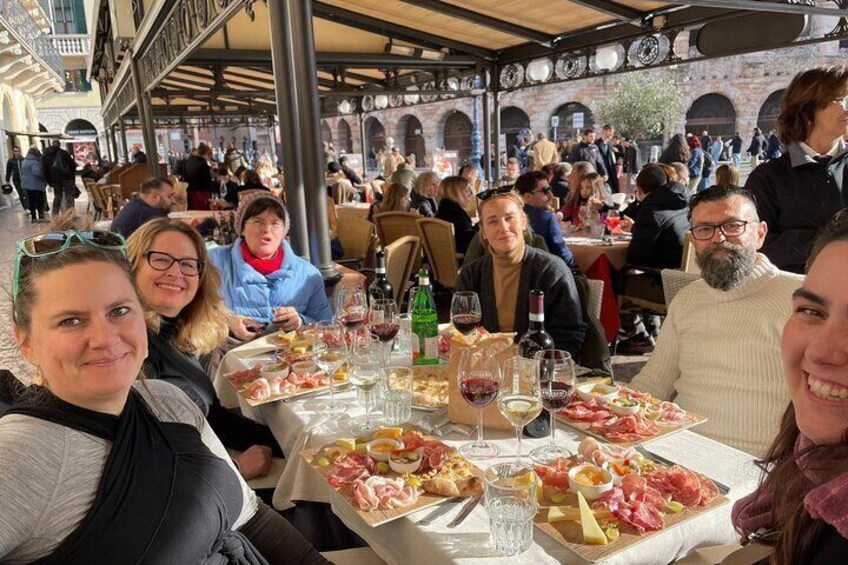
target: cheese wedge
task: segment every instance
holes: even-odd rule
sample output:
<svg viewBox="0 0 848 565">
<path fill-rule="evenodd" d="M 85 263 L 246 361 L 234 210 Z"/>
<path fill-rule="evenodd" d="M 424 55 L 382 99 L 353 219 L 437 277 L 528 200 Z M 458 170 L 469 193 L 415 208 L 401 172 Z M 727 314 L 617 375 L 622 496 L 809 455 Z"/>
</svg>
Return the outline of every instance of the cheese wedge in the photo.
<svg viewBox="0 0 848 565">
<path fill-rule="evenodd" d="M 582 493 L 578 492 L 578 502 L 580 514 L 580 518 L 583 532 L 584 542 L 588 544 L 601 545 L 606 545 L 608 541 L 606 536 L 600 527 L 591 509 Z"/>
<path fill-rule="evenodd" d="M 356 443 L 355 439 L 349 438 L 340 438 L 335 441 L 335 445 L 346 449 L 349 451 L 354 451 L 356 448 Z"/>
<path fill-rule="evenodd" d="M 383 427 L 374 432 L 372 439 L 397 439 L 403 435 L 403 429 L 399 427 Z"/>
<path fill-rule="evenodd" d="M 548 522 L 571 521 L 581 521 L 580 509 L 570 506 L 550 506 L 548 513 Z M 611 512 L 604 510 L 591 511 L 595 519 L 607 519 L 611 517 Z"/>
</svg>

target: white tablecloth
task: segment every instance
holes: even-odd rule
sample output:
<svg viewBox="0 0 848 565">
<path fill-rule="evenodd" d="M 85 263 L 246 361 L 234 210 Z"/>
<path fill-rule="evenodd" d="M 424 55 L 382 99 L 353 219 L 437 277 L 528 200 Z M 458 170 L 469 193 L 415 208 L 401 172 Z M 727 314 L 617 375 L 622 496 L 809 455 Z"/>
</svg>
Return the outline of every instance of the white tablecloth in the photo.
<svg viewBox="0 0 848 565">
<path fill-rule="evenodd" d="M 446 525 L 458 510 L 454 510 L 427 528 L 415 523 L 433 509 L 427 509 L 376 528 L 365 525 L 352 509 L 297 455 L 303 448 L 320 446 L 335 437 L 348 434 L 343 428 L 347 419 L 365 413 L 357 404 L 354 391 L 345 391 L 336 396 L 348 403 L 349 411 L 338 421 L 327 425 L 326 417 L 311 410 L 316 402 L 314 398 L 272 403 L 255 408 L 243 405 L 246 414 L 268 425 L 289 459 L 274 496 L 274 504 L 279 510 L 292 506 L 292 501 L 303 500 L 330 502 L 335 514 L 366 541 L 380 557 L 390 564 L 415 565 L 431 565 L 435 563 L 456 563 L 467 565 L 585 563 L 582 559 L 536 528 L 531 549 L 515 558 L 498 557 L 489 546 L 488 519 L 485 508 L 481 505 L 456 529 L 447 529 Z M 696 547 L 731 542 L 737 540 L 730 521 L 732 502 L 756 488 L 758 477 L 752 456 L 689 431 L 684 431 L 650 443 L 650 450 L 731 486 L 731 503 L 665 531 L 604 561 L 609 564 L 668 563 L 684 556 Z M 215 379 L 215 386 L 225 406 L 239 405 L 239 399 L 221 374 L 245 367 L 245 358 L 270 349 L 267 341 L 262 339 L 229 352 L 223 361 Z M 512 432 L 486 429 L 486 437 L 496 441 L 501 451 L 499 459 L 475 463 L 482 467 L 511 458 L 516 451 L 516 441 Z M 557 442 L 574 451 L 583 434 L 558 425 Z M 525 453 L 549 439 L 533 440 L 524 438 L 521 449 Z M 469 439 L 453 434 L 443 440 L 456 447 Z M 427 414 L 413 410 L 413 421 Z"/>
</svg>

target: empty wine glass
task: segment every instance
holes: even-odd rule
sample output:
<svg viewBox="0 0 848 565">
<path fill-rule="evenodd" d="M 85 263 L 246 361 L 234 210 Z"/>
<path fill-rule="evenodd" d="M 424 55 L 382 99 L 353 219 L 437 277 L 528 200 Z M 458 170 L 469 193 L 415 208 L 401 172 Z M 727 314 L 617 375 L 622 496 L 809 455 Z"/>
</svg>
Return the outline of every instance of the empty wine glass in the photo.
<svg viewBox="0 0 848 565">
<path fill-rule="evenodd" d="M 329 401 L 319 403 L 316 407 L 316 411 L 329 414 L 337 415 L 345 412 L 347 408 L 346 404 L 335 399 L 336 372 L 344 364 L 347 353 L 344 331 L 341 325 L 332 323 L 323 323 L 316 326 L 315 331 L 317 338 L 325 347 L 316 354 L 313 359 L 317 366 L 326 373 L 328 379 L 330 396 Z"/>
<path fill-rule="evenodd" d="M 496 399 L 500 385 L 500 372 L 495 358 L 491 356 L 481 358 L 473 354 L 470 349 L 464 349 L 461 354 L 457 375 L 459 388 L 464 399 L 470 404 L 478 409 L 478 426 L 477 441 L 460 446 L 459 451 L 464 457 L 471 459 L 480 459 L 496 457 L 499 452 L 498 446 L 483 441 L 483 409 Z"/>
<path fill-rule="evenodd" d="M 529 453 L 535 463 L 548 464 L 561 457 L 567 457 L 572 454 L 566 449 L 556 445 L 555 438 L 555 414 L 566 407 L 574 395 L 576 383 L 575 365 L 570 354 L 566 351 L 553 349 L 536 352 L 535 357 L 539 363 L 539 370 L 542 402 L 545 409 L 550 412 L 551 441 L 548 445 L 537 448 Z"/>
<path fill-rule="evenodd" d="M 521 439 L 523 427 L 530 423 L 542 412 L 542 400 L 539 376 L 539 360 L 516 356 L 506 360 L 501 381 L 501 386 L 497 396 L 500 413 L 514 426 L 517 442 L 516 460 L 520 462 L 522 452 L 521 445 Z"/>
<path fill-rule="evenodd" d="M 381 367 L 385 368 L 393 339 L 397 334 L 399 329 L 398 308 L 393 298 L 383 299 L 372 300 L 369 317 L 369 331 L 381 341 Z"/>
<path fill-rule="evenodd" d="M 381 344 L 377 338 L 368 334 L 353 335 L 350 347 L 352 368 L 349 378 L 350 382 L 362 392 L 366 413 L 364 418 L 357 418 L 351 421 L 352 429 L 355 433 L 363 434 L 375 430 L 377 420 L 371 416 L 371 410 L 374 403 L 372 396 L 373 390 L 383 378 L 383 373 L 380 367 L 379 357 Z"/>
<path fill-rule="evenodd" d="M 451 321 L 453 325 L 458 331 L 464 335 L 468 335 L 474 332 L 481 325 L 482 315 L 479 298 L 476 292 L 466 291 L 458 291 L 453 294 L 451 305 Z"/>
</svg>

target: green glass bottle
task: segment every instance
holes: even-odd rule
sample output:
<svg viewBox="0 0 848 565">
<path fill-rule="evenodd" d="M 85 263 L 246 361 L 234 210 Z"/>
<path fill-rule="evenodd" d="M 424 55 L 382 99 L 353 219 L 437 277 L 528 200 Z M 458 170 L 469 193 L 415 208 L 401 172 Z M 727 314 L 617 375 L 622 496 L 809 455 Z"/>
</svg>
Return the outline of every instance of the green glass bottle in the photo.
<svg viewBox="0 0 848 565">
<path fill-rule="evenodd" d="M 414 290 L 412 308 L 413 358 L 413 365 L 425 365 L 438 364 L 438 317 L 429 280 L 429 275 L 427 270 L 423 268 L 419 271 L 419 286 Z"/>
</svg>

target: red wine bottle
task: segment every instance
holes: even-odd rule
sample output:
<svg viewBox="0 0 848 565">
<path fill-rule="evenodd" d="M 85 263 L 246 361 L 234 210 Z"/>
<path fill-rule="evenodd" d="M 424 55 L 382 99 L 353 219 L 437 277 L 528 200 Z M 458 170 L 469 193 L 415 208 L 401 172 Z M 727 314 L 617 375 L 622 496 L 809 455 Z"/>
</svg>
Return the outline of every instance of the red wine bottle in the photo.
<svg viewBox="0 0 848 565">
<path fill-rule="evenodd" d="M 540 290 L 530 290 L 529 328 L 521 338 L 518 343 L 519 355 L 525 358 L 532 359 L 537 351 L 554 349 L 555 346 L 552 337 L 544 330 L 544 292 Z"/>
<path fill-rule="evenodd" d="M 528 329 L 518 342 L 519 355 L 524 358 L 533 359 L 536 352 L 544 350 L 551 350 L 555 348 L 553 338 L 544 330 L 544 291 L 534 289 L 530 291 L 529 325 Z M 525 426 L 523 430 L 524 434 L 530 437 L 537 438 L 545 437 L 550 434 L 549 415 L 547 411 L 543 410 L 536 419 Z"/>
<path fill-rule="evenodd" d="M 376 253 L 376 257 L 375 278 L 368 288 L 368 295 L 369 303 L 372 304 L 375 300 L 384 299 L 394 299 L 393 288 L 386 275 L 386 269 L 385 252 L 380 248 Z"/>
</svg>

